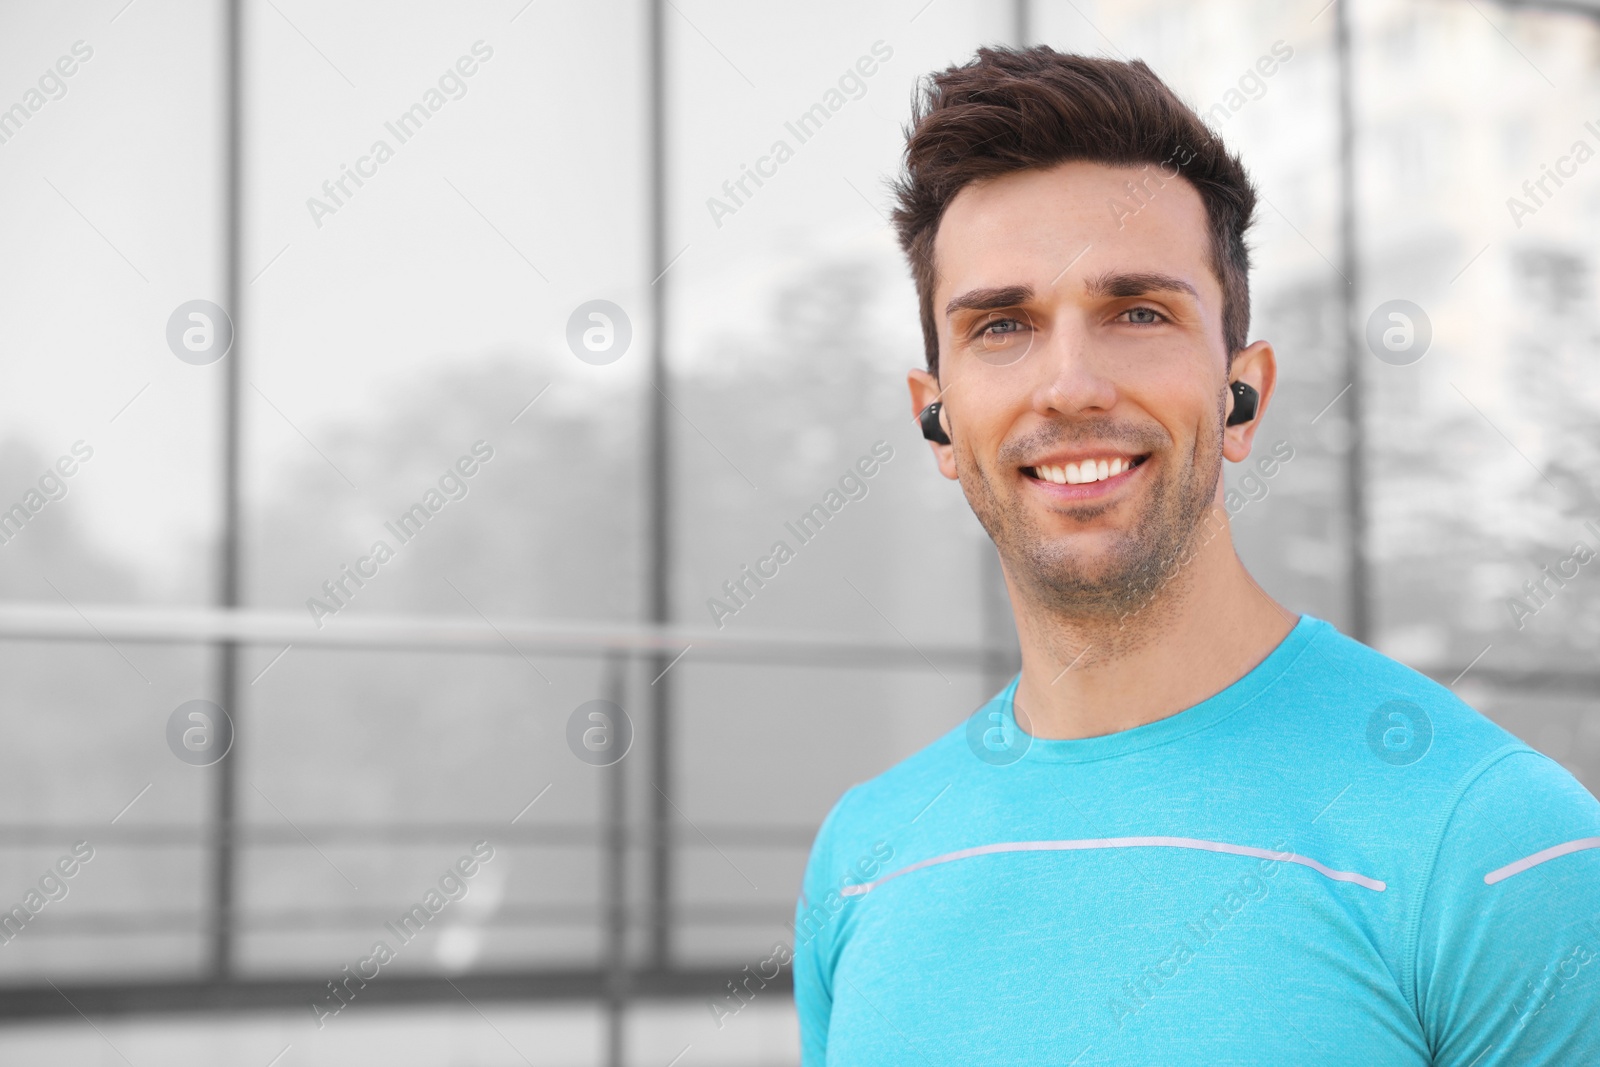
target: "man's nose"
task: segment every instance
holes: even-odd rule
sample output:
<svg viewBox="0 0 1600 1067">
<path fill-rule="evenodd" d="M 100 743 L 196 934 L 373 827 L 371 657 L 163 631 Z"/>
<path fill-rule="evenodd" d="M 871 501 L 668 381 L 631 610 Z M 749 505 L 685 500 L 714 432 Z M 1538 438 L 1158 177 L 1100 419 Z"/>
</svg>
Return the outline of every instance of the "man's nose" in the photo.
<svg viewBox="0 0 1600 1067">
<path fill-rule="evenodd" d="M 1057 412 L 1071 415 L 1086 411 L 1106 411 L 1116 403 L 1116 391 L 1080 317 L 1069 315 L 1056 318 L 1045 336 L 1036 337 L 1034 350 L 1029 356 L 1035 358 L 1040 369 L 1039 385 L 1035 394 L 1034 407 L 1042 414 Z"/>
</svg>

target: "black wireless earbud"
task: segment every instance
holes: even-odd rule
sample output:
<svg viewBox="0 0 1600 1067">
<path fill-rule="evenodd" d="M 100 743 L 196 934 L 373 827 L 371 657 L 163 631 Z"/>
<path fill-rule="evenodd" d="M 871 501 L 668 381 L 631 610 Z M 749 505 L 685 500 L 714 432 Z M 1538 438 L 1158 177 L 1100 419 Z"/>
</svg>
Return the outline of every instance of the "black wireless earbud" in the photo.
<svg viewBox="0 0 1600 1067">
<path fill-rule="evenodd" d="M 1230 388 L 1234 397 L 1234 409 L 1226 420 L 1226 425 L 1231 426 L 1251 421 L 1256 417 L 1259 395 L 1253 387 L 1242 381 L 1231 382 Z"/>
<path fill-rule="evenodd" d="M 925 439 L 936 443 L 949 445 L 951 441 L 938 420 L 943 403 L 935 401 L 923 409 L 918 416 L 922 433 Z"/>
</svg>

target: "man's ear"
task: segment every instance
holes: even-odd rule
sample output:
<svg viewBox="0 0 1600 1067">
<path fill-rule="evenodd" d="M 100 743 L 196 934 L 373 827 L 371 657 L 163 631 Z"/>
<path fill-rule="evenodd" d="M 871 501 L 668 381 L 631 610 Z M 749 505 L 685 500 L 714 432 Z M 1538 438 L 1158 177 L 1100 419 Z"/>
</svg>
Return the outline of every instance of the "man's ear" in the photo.
<svg viewBox="0 0 1600 1067">
<path fill-rule="evenodd" d="M 912 412 L 914 421 L 926 407 L 937 400 L 943 402 L 942 406 L 947 405 L 948 398 L 943 396 L 939 381 L 931 373 L 921 369 L 911 369 L 908 373 L 908 383 L 912 404 Z M 950 480 L 958 479 L 953 446 L 929 441 L 929 446 L 933 453 L 941 473 Z M 947 408 L 940 411 L 940 422 L 947 436 L 951 436 L 951 422 Z"/>
<path fill-rule="evenodd" d="M 1235 354 L 1228 381 L 1242 381 L 1254 388 L 1259 397 L 1254 418 L 1249 421 L 1225 428 L 1223 454 L 1231 462 L 1241 462 L 1249 457 L 1254 437 L 1271 400 L 1276 380 L 1276 363 L 1274 350 L 1269 341 L 1258 341 Z M 1234 399 L 1230 390 L 1226 401 L 1225 416 L 1233 411 Z"/>
</svg>

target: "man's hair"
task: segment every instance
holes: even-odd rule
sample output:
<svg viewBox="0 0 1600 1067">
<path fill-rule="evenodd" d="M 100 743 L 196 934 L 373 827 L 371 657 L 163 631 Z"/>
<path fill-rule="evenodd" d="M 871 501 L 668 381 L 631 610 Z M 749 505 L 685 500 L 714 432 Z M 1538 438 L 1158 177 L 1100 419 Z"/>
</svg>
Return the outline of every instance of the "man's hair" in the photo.
<svg viewBox="0 0 1600 1067">
<path fill-rule="evenodd" d="M 980 48 L 974 61 L 929 76 L 921 85 L 906 132 L 905 171 L 894 187 L 899 201 L 892 217 L 902 246 L 910 261 L 918 293 L 928 369 L 938 375 L 939 341 L 933 303 L 936 278 L 933 255 L 936 232 L 946 207 L 967 184 L 1019 171 L 1079 160 L 1116 166 L 1179 165 L 1175 152 L 1192 153 L 1180 172 L 1200 193 L 1209 222 L 1211 265 L 1223 293 L 1222 331 L 1229 358 L 1245 346 L 1249 323 L 1248 252 L 1244 236 L 1253 219 L 1256 194 L 1239 158 L 1229 153 L 1200 118 L 1141 61 L 1124 62 L 1057 52 L 1045 45 L 1028 49 Z"/>
</svg>

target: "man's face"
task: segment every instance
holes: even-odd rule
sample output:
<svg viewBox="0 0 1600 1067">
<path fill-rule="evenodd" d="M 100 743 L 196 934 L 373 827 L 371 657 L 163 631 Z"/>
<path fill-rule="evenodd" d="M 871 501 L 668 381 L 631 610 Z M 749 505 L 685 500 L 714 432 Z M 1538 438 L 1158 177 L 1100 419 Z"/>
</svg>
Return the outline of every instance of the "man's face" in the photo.
<svg viewBox="0 0 1600 1067">
<path fill-rule="evenodd" d="M 1194 186 L 1157 170 L 1074 162 L 968 185 L 949 204 L 936 236 L 934 309 L 941 340 L 940 378 L 912 371 L 913 403 L 942 399 L 953 444 L 937 450 L 945 475 L 959 478 L 970 505 L 998 547 L 1011 575 L 1075 614 L 1119 614 L 1148 594 L 1219 493 L 1228 374 L 1220 285 L 1211 268 L 1206 210 Z M 1237 369 L 1262 392 L 1263 407 L 1272 386 L 1270 346 L 1247 348 Z M 1247 455 L 1252 424 L 1227 430 L 1229 459 Z"/>
</svg>

